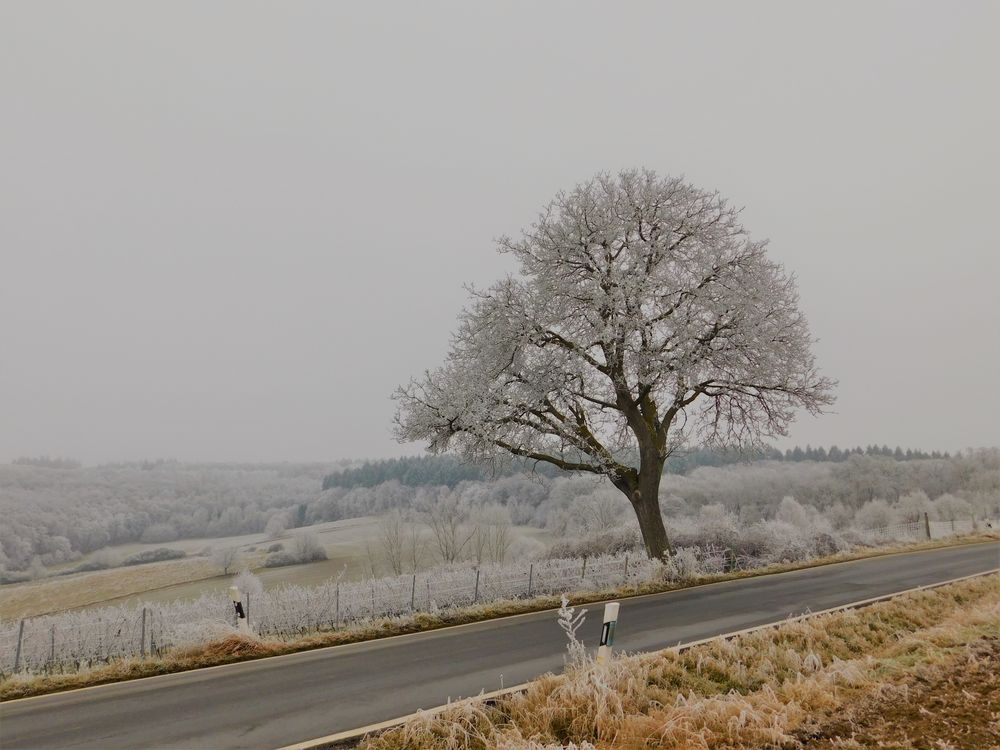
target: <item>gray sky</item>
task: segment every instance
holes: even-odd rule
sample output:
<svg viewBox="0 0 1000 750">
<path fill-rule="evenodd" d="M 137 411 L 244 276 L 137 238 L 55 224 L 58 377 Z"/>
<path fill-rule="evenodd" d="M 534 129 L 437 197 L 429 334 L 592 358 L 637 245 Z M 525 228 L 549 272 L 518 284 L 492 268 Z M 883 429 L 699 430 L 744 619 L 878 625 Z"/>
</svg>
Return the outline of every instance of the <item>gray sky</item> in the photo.
<svg viewBox="0 0 1000 750">
<path fill-rule="evenodd" d="M 949 450 L 1000 443 L 1000 319 L 997 214 L 1000 117 L 997 2 L 729 3 L 471 3 L 9 2 L 0 5 L 0 460 L 44 453 L 92 462 L 153 457 L 214 460 L 321 459 L 415 453 L 391 439 L 394 386 L 442 360 L 467 281 L 485 285 L 508 270 L 492 239 L 527 225 L 554 192 L 601 171 L 644 165 L 719 190 L 745 208 L 745 223 L 755 235 L 771 237 L 771 253 L 797 273 L 823 371 L 840 380 L 837 413 L 796 423 L 786 444 L 881 443 Z"/>
</svg>

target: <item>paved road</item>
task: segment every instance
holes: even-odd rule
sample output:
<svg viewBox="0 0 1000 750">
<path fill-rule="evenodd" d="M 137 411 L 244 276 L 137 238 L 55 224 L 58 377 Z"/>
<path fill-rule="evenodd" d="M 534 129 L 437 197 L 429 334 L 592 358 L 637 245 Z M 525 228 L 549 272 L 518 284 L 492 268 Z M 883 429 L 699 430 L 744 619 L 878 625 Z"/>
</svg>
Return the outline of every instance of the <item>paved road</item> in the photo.
<svg viewBox="0 0 1000 750">
<path fill-rule="evenodd" d="M 0 704 L 0 748 L 93 748 L 101 750 L 132 748 L 269 749 L 381 721 L 486 690 L 519 683 L 561 667 L 565 643 L 552 611 L 362 644 L 356 644 Z M 992 543 L 884 557 L 623 600 L 615 646 L 630 650 L 650 650 L 771 622 L 809 610 L 814 611 L 1000 567 L 1000 543 Z M 582 633 L 586 643 L 593 645 L 599 636 L 601 605 L 592 605 Z"/>
</svg>

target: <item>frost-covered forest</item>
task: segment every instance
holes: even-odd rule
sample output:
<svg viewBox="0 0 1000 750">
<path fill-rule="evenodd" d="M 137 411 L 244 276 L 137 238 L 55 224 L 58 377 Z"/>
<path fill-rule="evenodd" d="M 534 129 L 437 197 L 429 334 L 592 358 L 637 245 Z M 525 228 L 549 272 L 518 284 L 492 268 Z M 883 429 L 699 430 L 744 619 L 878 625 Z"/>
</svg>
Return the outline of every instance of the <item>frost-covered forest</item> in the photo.
<svg viewBox="0 0 1000 750">
<path fill-rule="evenodd" d="M 630 512 L 622 495 L 602 479 L 558 473 L 504 473 L 494 478 L 449 458 L 426 458 L 333 465 L 199 465 L 168 462 L 82 467 L 67 461 L 26 460 L 0 467 L 0 566 L 9 571 L 26 571 L 73 561 L 104 546 L 134 542 L 163 543 L 182 538 L 215 537 L 261 532 L 269 528 L 297 528 L 319 522 L 395 512 L 427 523 L 433 508 L 453 508 L 459 523 L 483 515 L 550 530 L 564 546 L 595 544 L 594 538 L 630 534 Z M 705 451 L 688 453 L 663 480 L 660 497 L 669 530 L 683 544 L 687 520 L 722 511 L 742 525 L 777 519 L 784 498 L 792 498 L 825 529 L 870 528 L 915 521 L 927 510 L 931 519 L 1000 517 L 1000 449 L 986 449 L 945 457 L 874 446 L 864 450 L 793 449 L 784 453 L 769 451 L 763 460 L 735 462 L 733 456 Z"/>
</svg>

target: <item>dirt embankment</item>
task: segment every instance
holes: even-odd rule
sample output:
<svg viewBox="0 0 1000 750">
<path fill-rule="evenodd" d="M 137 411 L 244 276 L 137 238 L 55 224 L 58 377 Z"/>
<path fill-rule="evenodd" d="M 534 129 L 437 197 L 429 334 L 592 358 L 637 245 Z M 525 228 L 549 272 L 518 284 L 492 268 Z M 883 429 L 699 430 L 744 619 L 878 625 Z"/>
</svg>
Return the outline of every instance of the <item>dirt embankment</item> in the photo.
<svg viewBox="0 0 1000 750">
<path fill-rule="evenodd" d="M 982 750 L 1000 747 L 1000 637 L 989 637 L 969 644 L 967 649 L 943 664 L 917 670 L 910 679 L 886 689 L 879 695 L 816 730 L 799 738 L 803 745 L 813 750 L 864 750 L 882 748 L 897 748 L 901 750 Z"/>
</svg>

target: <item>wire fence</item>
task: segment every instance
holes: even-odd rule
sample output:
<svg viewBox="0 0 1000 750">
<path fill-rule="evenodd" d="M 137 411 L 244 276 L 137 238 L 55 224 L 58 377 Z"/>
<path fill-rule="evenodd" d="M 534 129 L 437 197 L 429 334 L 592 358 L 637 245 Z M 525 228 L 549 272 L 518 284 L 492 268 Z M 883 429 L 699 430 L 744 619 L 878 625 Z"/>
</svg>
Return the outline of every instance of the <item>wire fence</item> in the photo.
<svg viewBox="0 0 1000 750">
<path fill-rule="evenodd" d="M 926 519 L 877 527 L 856 532 L 859 537 L 869 542 L 919 540 L 926 539 L 940 539 L 960 534 L 970 533 L 977 530 L 979 525 L 973 517 L 964 519 L 940 520 L 930 520 Z"/>
<path fill-rule="evenodd" d="M 409 615 L 571 591 L 598 590 L 658 580 L 679 580 L 696 575 L 747 570 L 773 561 L 714 546 L 680 548 L 667 562 L 653 561 L 640 553 L 518 562 L 504 565 L 456 565 L 416 574 L 349 582 L 330 581 L 313 587 L 283 585 L 259 593 L 243 593 L 243 605 L 252 631 L 265 638 L 290 639 L 311 633 L 361 625 L 378 619 Z M 0 623 L 0 677 L 18 672 L 41 673 L 75 672 L 122 659 L 157 655 L 186 646 L 196 646 L 232 632 L 236 622 L 232 601 L 223 586 L 220 591 L 192 600 L 66 612 Z M 867 543 L 875 544 L 928 538 L 936 539 L 976 530 L 975 520 L 918 521 L 855 532 Z"/>
</svg>

